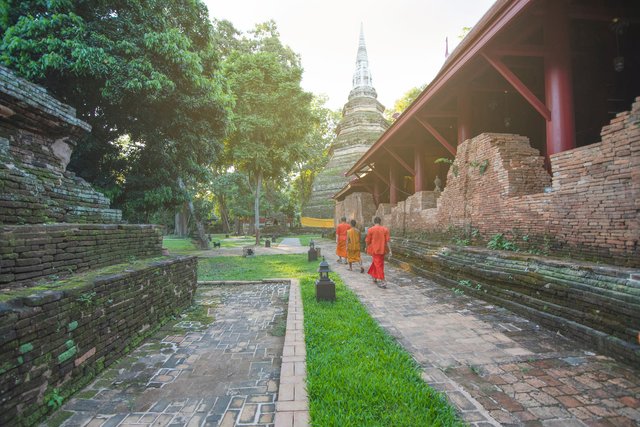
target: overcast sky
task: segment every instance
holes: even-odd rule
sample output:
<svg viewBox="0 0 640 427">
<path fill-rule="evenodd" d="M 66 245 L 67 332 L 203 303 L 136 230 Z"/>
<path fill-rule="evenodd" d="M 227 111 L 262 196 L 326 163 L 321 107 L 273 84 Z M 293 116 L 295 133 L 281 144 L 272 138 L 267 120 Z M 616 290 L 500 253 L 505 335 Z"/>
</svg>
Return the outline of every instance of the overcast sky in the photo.
<svg viewBox="0 0 640 427">
<path fill-rule="evenodd" d="M 444 62 L 445 38 L 449 38 L 449 51 L 453 50 L 464 27 L 472 27 L 490 7 L 495 0 L 398 0 L 392 1 L 358 0 L 205 0 L 212 18 L 230 20 L 240 31 L 247 31 L 257 23 L 272 19 L 276 22 L 283 42 L 301 56 L 304 69 L 303 88 L 316 94 L 326 94 L 329 98 L 327 106 L 333 109 L 340 109 L 347 100 L 355 65 L 360 25 L 363 24 L 373 84 L 381 102 L 388 108 L 410 88 L 430 82 Z"/>
</svg>

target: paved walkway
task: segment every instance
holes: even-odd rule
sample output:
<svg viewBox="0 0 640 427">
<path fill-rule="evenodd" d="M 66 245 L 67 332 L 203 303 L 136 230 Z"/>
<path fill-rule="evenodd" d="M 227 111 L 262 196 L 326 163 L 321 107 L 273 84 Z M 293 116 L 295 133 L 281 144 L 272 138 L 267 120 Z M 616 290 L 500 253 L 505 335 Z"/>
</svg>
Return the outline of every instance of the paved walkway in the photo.
<svg viewBox="0 0 640 427">
<path fill-rule="evenodd" d="M 508 426 L 610 426 L 640 426 L 640 368 L 623 365 L 608 357 L 596 354 L 592 350 L 543 328 L 509 311 L 464 295 L 457 295 L 449 289 L 391 266 L 386 266 L 388 289 L 381 289 L 372 284 L 369 275 L 348 271 L 347 266 L 336 263 L 335 245 L 327 244 L 323 251 L 332 268 L 359 297 L 374 318 L 411 353 L 424 370 L 424 379 L 435 388 L 444 391 L 466 421 L 475 426 L 499 425 Z M 370 257 L 365 256 L 365 270 L 370 263 Z"/>
<path fill-rule="evenodd" d="M 217 319 L 208 326 L 189 320 L 182 321 L 170 330 L 165 329 L 115 366 L 106 371 L 95 381 L 63 406 L 58 414 L 72 415 L 61 425 L 65 427 L 200 426 L 245 426 L 262 427 L 273 426 L 275 415 L 275 400 L 278 390 L 286 321 L 284 317 L 286 295 L 289 290 L 289 283 L 273 283 L 203 287 L 198 290 L 197 299 Z"/>
<path fill-rule="evenodd" d="M 423 369 L 425 381 L 445 393 L 469 424 L 475 427 L 494 426 L 610 426 L 640 426 L 640 369 L 621 364 L 496 306 L 462 295 L 388 265 L 388 289 L 380 289 L 372 284 L 369 276 L 336 263 L 335 245 L 326 240 L 319 244 L 332 268 L 359 297 L 374 318 L 410 352 Z M 301 346 L 303 338 L 299 296 L 292 287 L 289 309 L 287 341 L 276 332 L 284 328 L 285 295 L 290 291 L 288 283 L 274 282 L 243 285 L 200 287 L 196 298 L 216 320 L 207 327 L 186 318 L 172 329 L 162 331 L 116 366 L 109 369 L 88 387 L 64 405 L 59 414 L 69 414 L 63 427 L 202 426 L 241 426 L 306 425 L 306 392 L 301 386 L 305 370 Z M 287 242 L 292 252 L 307 249 Z M 276 420 L 276 404 L 282 412 Z M 371 260 L 365 256 L 365 267 Z"/>
</svg>

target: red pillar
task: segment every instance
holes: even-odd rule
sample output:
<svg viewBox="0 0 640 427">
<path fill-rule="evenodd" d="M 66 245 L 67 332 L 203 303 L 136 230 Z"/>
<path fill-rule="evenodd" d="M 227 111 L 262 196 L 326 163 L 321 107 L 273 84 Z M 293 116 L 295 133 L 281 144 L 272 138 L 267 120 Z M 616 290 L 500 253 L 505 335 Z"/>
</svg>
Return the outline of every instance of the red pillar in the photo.
<svg viewBox="0 0 640 427">
<path fill-rule="evenodd" d="M 551 113 L 551 119 L 546 123 L 547 153 L 547 158 L 553 154 L 575 148 L 575 130 L 571 68 L 570 33 L 570 22 L 566 0 L 549 0 L 547 4 L 544 32 L 547 51 L 545 59 L 545 88 L 546 104 Z"/>
<path fill-rule="evenodd" d="M 424 175 L 423 171 L 424 167 L 424 162 L 423 153 L 420 147 L 416 146 L 414 153 L 414 169 L 415 173 L 414 180 L 414 191 L 416 192 L 425 191 L 424 184 Z"/>
<path fill-rule="evenodd" d="M 460 144 L 466 140 L 472 138 L 471 131 L 471 111 L 470 92 L 466 91 L 463 93 L 461 90 L 457 97 L 458 129 L 458 144 Z"/>
<path fill-rule="evenodd" d="M 392 205 L 396 205 L 398 201 L 397 180 L 397 169 L 391 165 L 389 169 L 389 185 L 390 187 L 389 192 L 390 198 L 389 203 Z"/>
<path fill-rule="evenodd" d="M 380 181 L 377 177 L 374 181 L 374 195 L 373 193 L 374 203 L 376 204 L 376 208 L 381 202 L 380 195 L 381 195 L 380 186 Z"/>
</svg>

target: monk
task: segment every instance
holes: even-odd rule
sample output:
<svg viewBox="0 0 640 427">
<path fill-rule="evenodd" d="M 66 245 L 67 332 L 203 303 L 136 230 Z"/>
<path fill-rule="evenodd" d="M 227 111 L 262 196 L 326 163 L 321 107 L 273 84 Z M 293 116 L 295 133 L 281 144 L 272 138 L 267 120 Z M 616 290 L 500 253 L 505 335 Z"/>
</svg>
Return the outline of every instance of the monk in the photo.
<svg viewBox="0 0 640 427">
<path fill-rule="evenodd" d="M 350 229 L 350 225 L 346 221 L 346 217 L 342 217 L 340 224 L 337 225 L 336 230 L 336 255 L 338 255 L 338 263 L 343 263 L 343 257 L 346 264 L 347 260 L 347 231 Z"/>
<path fill-rule="evenodd" d="M 367 273 L 372 276 L 374 282 L 381 288 L 386 288 L 384 270 L 384 258 L 387 253 L 391 257 L 391 250 L 389 245 L 390 235 L 388 228 L 382 226 L 380 217 L 374 217 L 374 226 L 368 229 L 366 239 L 367 249 L 367 253 L 372 256 L 372 263 Z"/>
<path fill-rule="evenodd" d="M 362 263 L 361 255 L 360 238 L 360 231 L 356 227 L 356 221 L 351 219 L 350 224 L 351 228 L 347 232 L 347 261 L 349 265 L 349 270 L 352 271 L 352 264 L 356 262 L 360 264 L 360 273 L 364 273 L 364 269 Z"/>
</svg>

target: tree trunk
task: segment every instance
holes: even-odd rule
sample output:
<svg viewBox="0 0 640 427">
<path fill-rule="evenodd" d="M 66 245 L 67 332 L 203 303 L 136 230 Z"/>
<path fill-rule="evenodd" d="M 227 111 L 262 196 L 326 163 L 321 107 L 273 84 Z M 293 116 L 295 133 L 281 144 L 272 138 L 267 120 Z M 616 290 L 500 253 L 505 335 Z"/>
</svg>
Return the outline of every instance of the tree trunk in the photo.
<svg viewBox="0 0 640 427">
<path fill-rule="evenodd" d="M 220 207 L 220 212 L 223 222 L 223 232 L 226 233 L 230 233 L 231 231 L 231 227 L 229 217 L 229 215 L 226 208 L 226 203 L 223 195 L 219 197 Z"/>
<path fill-rule="evenodd" d="M 188 223 L 187 219 L 186 206 L 183 205 L 181 209 L 175 213 L 175 228 L 174 232 L 176 236 L 182 237 L 186 237 L 188 234 Z"/>
<path fill-rule="evenodd" d="M 188 196 L 188 202 L 187 202 L 189 210 L 195 222 L 198 235 L 198 239 L 200 244 L 200 249 L 209 249 L 209 242 L 202 223 L 197 217 L 195 211 L 193 203 L 190 196 Z M 187 194 L 185 185 L 182 178 L 178 178 L 178 182 L 179 188 Z"/>
<path fill-rule="evenodd" d="M 260 234 L 259 221 L 260 223 L 259 208 L 260 197 L 262 182 L 262 171 L 259 171 L 257 175 L 257 179 L 255 195 L 254 206 L 254 210 L 255 222 L 254 220 L 255 230 L 256 241 L 255 243 L 257 247 L 260 243 Z"/>
</svg>

